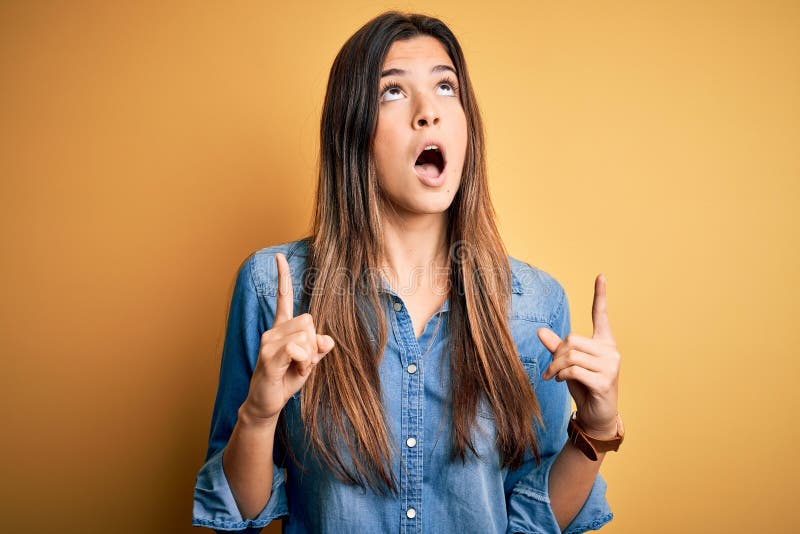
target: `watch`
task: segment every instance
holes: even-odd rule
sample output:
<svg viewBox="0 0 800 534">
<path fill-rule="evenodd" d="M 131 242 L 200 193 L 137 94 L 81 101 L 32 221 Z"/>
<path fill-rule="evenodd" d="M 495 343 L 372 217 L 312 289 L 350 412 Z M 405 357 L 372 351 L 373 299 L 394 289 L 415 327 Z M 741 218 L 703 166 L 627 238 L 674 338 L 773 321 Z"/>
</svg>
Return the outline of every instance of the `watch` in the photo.
<svg viewBox="0 0 800 534">
<path fill-rule="evenodd" d="M 578 411 L 573 411 L 570 418 L 568 428 L 568 434 L 570 441 L 590 459 L 596 461 L 598 458 L 598 452 L 617 451 L 624 438 L 624 429 L 621 417 L 617 411 L 616 415 L 617 429 L 617 433 L 616 437 L 606 440 L 595 438 L 589 435 L 578 425 L 576 417 Z"/>
</svg>

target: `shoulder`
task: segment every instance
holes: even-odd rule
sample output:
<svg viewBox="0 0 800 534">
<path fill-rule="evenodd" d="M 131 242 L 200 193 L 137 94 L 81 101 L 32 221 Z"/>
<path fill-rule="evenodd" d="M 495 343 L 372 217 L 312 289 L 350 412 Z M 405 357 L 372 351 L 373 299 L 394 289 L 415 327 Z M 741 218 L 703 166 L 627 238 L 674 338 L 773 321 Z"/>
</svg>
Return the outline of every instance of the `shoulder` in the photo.
<svg viewBox="0 0 800 534">
<path fill-rule="evenodd" d="M 258 293 L 264 296 L 277 296 L 278 274 L 276 260 L 277 253 L 283 254 L 286 258 L 290 268 L 295 298 L 297 298 L 302 287 L 302 282 L 308 255 L 308 243 L 307 238 L 264 247 L 253 252 L 246 258 L 242 266 L 242 270 L 247 270 L 252 277 L 253 283 Z"/>
<path fill-rule="evenodd" d="M 560 282 L 551 274 L 529 263 L 509 255 L 508 258 L 512 274 L 512 319 L 524 320 L 552 325 L 562 312 L 562 308 L 567 305 L 566 293 Z"/>
</svg>

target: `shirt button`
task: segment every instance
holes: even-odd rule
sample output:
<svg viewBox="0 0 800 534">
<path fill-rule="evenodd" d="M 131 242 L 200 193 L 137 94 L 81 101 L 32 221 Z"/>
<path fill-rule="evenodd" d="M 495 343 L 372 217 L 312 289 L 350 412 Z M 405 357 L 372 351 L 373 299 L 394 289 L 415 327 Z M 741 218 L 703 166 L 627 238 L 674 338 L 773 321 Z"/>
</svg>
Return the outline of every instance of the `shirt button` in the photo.
<svg viewBox="0 0 800 534">
<path fill-rule="evenodd" d="M 417 368 L 417 366 L 413 363 L 409 365 L 408 364 L 407 371 L 412 374 L 416 372 Z"/>
<path fill-rule="evenodd" d="M 398 312 L 402 309 L 402 304 L 398 302 L 395 302 L 393 305 L 393 309 Z"/>
<path fill-rule="evenodd" d="M 406 442 L 408 447 L 414 447 L 416 444 L 416 439 L 413 437 L 409 437 Z"/>
<path fill-rule="evenodd" d="M 409 508 L 406 513 L 407 517 L 410 518 L 414 518 L 416 515 L 416 510 L 413 508 Z"/>
</svg>

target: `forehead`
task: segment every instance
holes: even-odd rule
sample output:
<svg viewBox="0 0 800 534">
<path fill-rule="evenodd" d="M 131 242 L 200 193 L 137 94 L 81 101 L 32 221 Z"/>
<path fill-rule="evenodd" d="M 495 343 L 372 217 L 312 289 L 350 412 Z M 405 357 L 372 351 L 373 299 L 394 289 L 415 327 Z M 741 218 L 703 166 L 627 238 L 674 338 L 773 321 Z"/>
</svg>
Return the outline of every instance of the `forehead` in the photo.
<svg viewBox="0 0 800 534">
<path fill-rule="evenodd" d="M 411 63 L 418 63 L 419 65 L 434 64 L 441 64 L 453 66 L 448 54 L 442 43 L 435 37 L 427 36 L 418 36 L 405 40 L 398 40 L 393 42 L 386 56 L 383 67 L 383 69 L 408 67 Z"/>
</svg>

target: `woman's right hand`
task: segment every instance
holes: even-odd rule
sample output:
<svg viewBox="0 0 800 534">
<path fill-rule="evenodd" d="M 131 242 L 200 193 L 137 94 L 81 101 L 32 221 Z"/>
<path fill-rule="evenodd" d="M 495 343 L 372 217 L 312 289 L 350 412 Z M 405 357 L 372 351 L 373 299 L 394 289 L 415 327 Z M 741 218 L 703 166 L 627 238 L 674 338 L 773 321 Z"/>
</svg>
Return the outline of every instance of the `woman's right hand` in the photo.
<svg viewBox="0 0 800 534">
<path fill-rule="evenodd" d="M 248 396 L 241 408 L 252 422 L 274 422 L 289 399 L 303 386 L 314 367 L 334 346 L 334 341 L 330 336 L 317 334 L 312 316 L 306 313 L 293 318 L 293 291 L 289 266 L 284 254 L 277 253 L 276 258 L 278 273 L 278 291 L 275 316 L 273 327 L 262 334 L 259 354 L 250 385 Z"/>
</svg>

